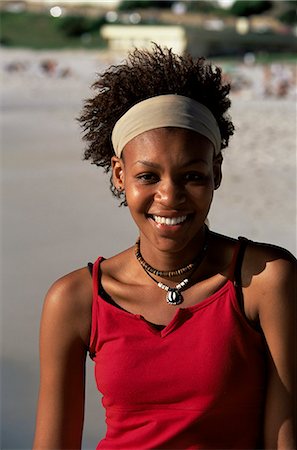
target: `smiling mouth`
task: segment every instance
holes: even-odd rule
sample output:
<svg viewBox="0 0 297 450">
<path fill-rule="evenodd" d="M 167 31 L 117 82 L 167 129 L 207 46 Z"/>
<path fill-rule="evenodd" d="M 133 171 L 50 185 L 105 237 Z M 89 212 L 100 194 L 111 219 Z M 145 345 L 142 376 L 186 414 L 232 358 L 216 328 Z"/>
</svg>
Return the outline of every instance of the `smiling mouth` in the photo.
<svg viewBox="0 0 297 450">
<path fill-rule="evenodd" d="M 165 225 L 169 226 L 173 226 L 178 225 L 186 221 L 188 217 L 187 215 L 176 217 L 168 217 L 153 215 L 149 215 L 150 218 L 154 220 L 157 224 Z"/>
</svg>

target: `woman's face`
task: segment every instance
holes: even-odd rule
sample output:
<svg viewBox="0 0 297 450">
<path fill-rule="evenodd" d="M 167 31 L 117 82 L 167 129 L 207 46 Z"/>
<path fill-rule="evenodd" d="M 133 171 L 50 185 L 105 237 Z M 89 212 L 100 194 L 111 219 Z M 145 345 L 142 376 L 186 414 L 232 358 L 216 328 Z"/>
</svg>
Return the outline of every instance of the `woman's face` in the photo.
<svg viewBox="0 0 297 450">
<path fill-rule="evenodd" d="M 189 251 L 202 228 L 212 202 L 214 187 L 219 185 L 221 177 L 221 159 L 213 159 L 214 152 L 212 143 L 205 137 L 193 131 L 177 128 L 160 128 L 145 132 L 131 140 L 125 147 L 123 153 L 123 159 L 112 158 L 114 185 L 125 190 L 128 207 L 135 222 L 139 229 L 142 247 L 151 245 L 161 251 L 168 251 L 174 253 L 182 251 Z"/>
</svg>

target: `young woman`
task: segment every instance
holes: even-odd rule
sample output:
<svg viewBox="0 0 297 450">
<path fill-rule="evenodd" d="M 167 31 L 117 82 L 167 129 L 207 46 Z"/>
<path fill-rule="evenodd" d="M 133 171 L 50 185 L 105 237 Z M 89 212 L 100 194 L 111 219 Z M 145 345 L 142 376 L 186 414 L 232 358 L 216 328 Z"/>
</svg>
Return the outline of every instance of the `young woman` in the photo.
<svg viewBox="0 0 297 450">
<path fill-rule="evenodd" d="M 112 67 L 100 76 L 94 85 L 97 94 L 86 103 L 80 119 L 88 145 L 84 157 L 111 172 L 111 190 L 127 205 L 140 233 L 135 245 L 108 259 L 101 257 L 93 264 L 65 276 L 54 283 L 46 297 L 41 326 L 41 382 L 34 449 L 79 449 L 81 445 L 84 411 L 85 362 L 88 352 L 95 362 L 97 383 L 106 409 L 107 435 L 96 448 L 113 450 L 170 449 L 294 449 L 296 444 L 294 427 L 295 371 L 296 264 L 292 255 L 278 247 L 224 236 L 209 230 L 206 224 L 214 190 L 221 185 L 222 152 L 233 133 L 233 125 L 226 113 L 230 105 L 228 85 L 223 85 L 220 70 L 201 59 L 194 60 L 189 56 L 180 57 L 155 45 L 151 52 L 135 50 L 124 64 Z"/>
</svg>

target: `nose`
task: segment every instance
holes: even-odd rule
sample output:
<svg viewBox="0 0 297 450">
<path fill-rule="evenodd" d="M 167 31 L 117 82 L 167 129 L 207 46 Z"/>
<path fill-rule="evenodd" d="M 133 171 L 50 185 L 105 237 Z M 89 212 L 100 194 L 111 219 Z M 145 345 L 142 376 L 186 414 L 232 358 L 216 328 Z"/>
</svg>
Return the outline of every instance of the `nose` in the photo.
<svg viewBox="0 0 297 450">
<path fill-rule="evenodd" d="M 185 192 L 184 190 L 184 186 L 180 185 L 170 178 L 159 183 L 157 191 L 155 195 L 155 201 L 168 208 L 175 209 L 181 206 L 185 202 L 186 198 Z"/>
</svg>

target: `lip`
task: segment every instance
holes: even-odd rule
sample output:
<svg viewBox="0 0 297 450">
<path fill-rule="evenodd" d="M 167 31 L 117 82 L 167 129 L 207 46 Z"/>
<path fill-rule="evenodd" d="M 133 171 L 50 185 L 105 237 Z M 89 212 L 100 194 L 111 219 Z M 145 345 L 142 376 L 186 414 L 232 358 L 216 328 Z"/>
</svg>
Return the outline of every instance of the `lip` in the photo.
<svg viewBox="0 0 297 450">
<path fill-rule="evenodd" d="M 160 213 L 158 214 L 147 214 L 147 217 L 156 228 L 160 230 L 167 231 L 171 231 L 173 232 L 179 230 L 189 223 L 189 221 L 193 215 L 193 214 L 180 213 L 176 214 Z M 157 222 L 153 217 L 154 216 L 158 216 L 167 219 L 172 219 L 176 218 L 185 217 L 186 215 L 186 219 L 179 223 L 173 224 L 169 224 Z"/>
<path fill-rule="evenodd" d="M 172 213 L 166 212 L 151 212 L 147 214 L 148 217 L 157 216 L 163 217 L 166 218 L 176 218 L 180 217 L 187 216 L 187 217 L 192 215 L 192 213 L 183 211 L 180 211 Z"/>
</svg>

